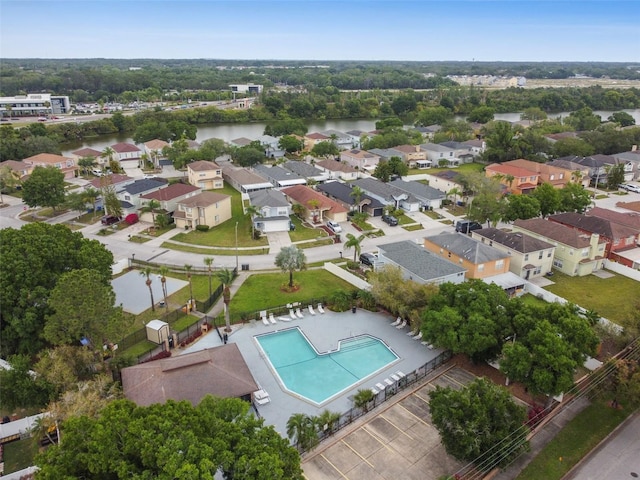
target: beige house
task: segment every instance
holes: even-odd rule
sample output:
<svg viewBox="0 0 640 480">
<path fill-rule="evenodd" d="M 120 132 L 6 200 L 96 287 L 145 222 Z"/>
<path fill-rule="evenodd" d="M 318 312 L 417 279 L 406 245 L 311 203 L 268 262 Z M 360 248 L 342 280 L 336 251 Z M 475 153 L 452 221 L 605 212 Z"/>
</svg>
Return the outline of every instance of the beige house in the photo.
<svg viewBox="0 0 640 480">
<path fill-rule="evenodd" d="M 421 149 L 418 145 L 412 145 L 406 144 L 396 146 L 389 149 L 390 150 L 398 152 L 398 156 L 411 168 L 415 168 L 419 161 L 425 162 L 427 160 L 427 156 L 426 152 Z"/>
<path fill-rule="evenodd" d="M 179 183 L 175 183 L 159 190 L 140 196 L 140 206 L 141 210 L 145 210 L 153 200 L 157 202 L 158 208 L 153 212 L 141 212 L 139 215 L 140 220 L 150 222 L 152 222 L 156 214 L 161 212 L 168 213 L 174 212 L 177 208 L 178 203 L 202 192 L 200 189 L 191 185 Z"/>
<path fill-rule="evenodd" d="M 210 227 L 214 227 L 230 219 L 232 215 L 231 206 L 231 196 L 213 192 L 203 192 L 178 202 L 176 211 L 174 213 L 175 224 L 178 228 L 193 229 L 198 225 L 206 225 Z"/>
<path fill-rule="evenodd" d="M 355 168 L 361 170 L 373 170 L 378 164 L 380 160 L 380 156 L 374 154 L 367 151 L 355 149 L 340 152 L 340 161 L 346 163 Z"/>
<path fill-rule="evenodd" d="M 41 153 L 24 159 L 21 161 L 29 167 L 29 175 L 35 167 L 53 167 L 62 171 L 65 179 L 74 178 L 76 174 L 77 167 L 74 159 L 55 154 L 45 153 Z"/>
<path fill-rule="evenodd" d="M 216 189 L 223 188 L 224 184 L 221 167 L 215 163 L 210 161 L 197 161 L 187 165 L 188 179 L 190 184 L 204 190 Z"/>
<path fill-rule="evenodd" d="M 359 174 L 357 170 L 349 164 L 329 159 L 326 159 L 315 163 L 315 166 L 327 173 L 329 180 L 338 179 L 345 181 L 350 181 L 359 178 Z"/>
<path fill-rule="evenodd" d="M 155 167 L 159 167 L 159 159 L 163 157 L 163 153 L 162 152 L 164 148 L 170 146 L 168 142 L 158 139 L 154 139 L 144 143 L 144 152 L 148 155 L 148 160 L 152 162 Z"/>
</svg>

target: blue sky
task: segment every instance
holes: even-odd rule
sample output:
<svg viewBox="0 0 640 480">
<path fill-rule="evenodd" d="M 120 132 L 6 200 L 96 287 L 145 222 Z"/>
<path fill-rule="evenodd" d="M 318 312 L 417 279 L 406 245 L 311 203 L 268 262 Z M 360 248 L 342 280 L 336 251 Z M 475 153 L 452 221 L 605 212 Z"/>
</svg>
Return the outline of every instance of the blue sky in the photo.
<svg viewBox="0 0 640 480">
<path fill-rule="evenodd" d="M 195 1 L 157 0 L 139 1 L 85 0 L 63 1 L 0 0 L 0 58 L 181 58 L 319 60 L 396 60 L 429 61 L 435 60 L 526 61 L 640 61 L 640 28 L 637 21 L 640 10 L 640 0 L 581 0 L 561 1 L 539 0 L 431 0 L 395 1 L 381 0 L 311 1 L 299 0 L 277 1 Z"/>
</svg>

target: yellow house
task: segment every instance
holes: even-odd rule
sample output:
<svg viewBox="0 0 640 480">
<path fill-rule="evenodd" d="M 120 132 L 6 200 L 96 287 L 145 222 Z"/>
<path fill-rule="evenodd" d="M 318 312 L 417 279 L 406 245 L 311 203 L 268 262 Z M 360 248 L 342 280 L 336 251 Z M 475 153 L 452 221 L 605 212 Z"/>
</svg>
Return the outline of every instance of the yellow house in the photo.
<svg viewBox="0 0 640 480">
<path fill-rule="evenodd" d="M 187 165 L 188 179 L 190 184 L 204 190 L 216 189 L 223 188 L 224 184 L 222 174 L 222 168 L 215 163 L 210 161 L 197 161 Z"/>
<path fill-rule="evenodd" d="M 213 192 L 203 192 L 180 201 L 174 214 L 175 223 L 178 228 L 193 229 L 199 225 L 206 225 L 210 227 L 214 227 L 230 219 L 232 215 L 231 210 L 231 196 Z"/>
</svg>

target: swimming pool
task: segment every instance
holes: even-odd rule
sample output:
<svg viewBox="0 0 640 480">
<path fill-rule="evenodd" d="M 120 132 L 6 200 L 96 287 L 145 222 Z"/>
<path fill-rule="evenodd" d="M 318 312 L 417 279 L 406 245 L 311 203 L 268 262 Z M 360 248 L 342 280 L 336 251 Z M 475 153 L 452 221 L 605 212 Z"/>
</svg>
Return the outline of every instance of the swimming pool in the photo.
<svg viewBox="0 0 640 480">
<path fill-rule="evenodd" d="M 385 343 L 374 337 L 366 335 L 340 340 L 337 349 L 329 352 L 319 353 L 304 335 L 298 327 L 285 330 L 256 336 L 257 341 L 276 374 L 280 382 L 286 390 L 318 405 L 324 403 L 365 378 L 384 368 L 399 358 Z"/>
</svg>

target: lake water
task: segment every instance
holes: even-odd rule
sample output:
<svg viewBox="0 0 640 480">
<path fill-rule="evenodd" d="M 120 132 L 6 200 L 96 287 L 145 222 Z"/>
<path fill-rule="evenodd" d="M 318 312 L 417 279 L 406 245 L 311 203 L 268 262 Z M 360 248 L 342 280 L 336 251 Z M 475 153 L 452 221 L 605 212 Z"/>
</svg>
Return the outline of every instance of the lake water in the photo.
<svg viewBox="0 0 640 480">
<path fill-rule="evenodd" d="M 242 137 L 254 139 L 263 134 L 267 124 L 259 121 L 259 123 L 237 124 L 212 124 L 198 125 L 196 141 L 200 142 L 212 138 L 218 138 L 227 142 Z M 369 120 L 337 119 L 339 120 L 313 121 L 307 124 L 309 133 L 333 129 L 340 131 L 356 130 L 367 131 L 375 130 L 375 120 Z M 119 142 L 134 143 L 129 135 L 106 135 L 86 140 L 82 143 L 75 144 L 66 146 L 62 153 L 64 155 L 84 147 L 89 147 L 98 150 L 102 150 L 106 147 Z M 520 120 L 520 113 L 504 113 L 495 115 L 496 120 L 503 120 L 512 122 Z M 640 109 L 624 110 L 636 119 L 636 124 L 640 126 Z M 605 121 L 614 111 L 595 111 L 594 113 L 601 116 Z M 566 117 L 571 112 L 561 112 L 548 115 L 551 118 Z"/>
</svg>

